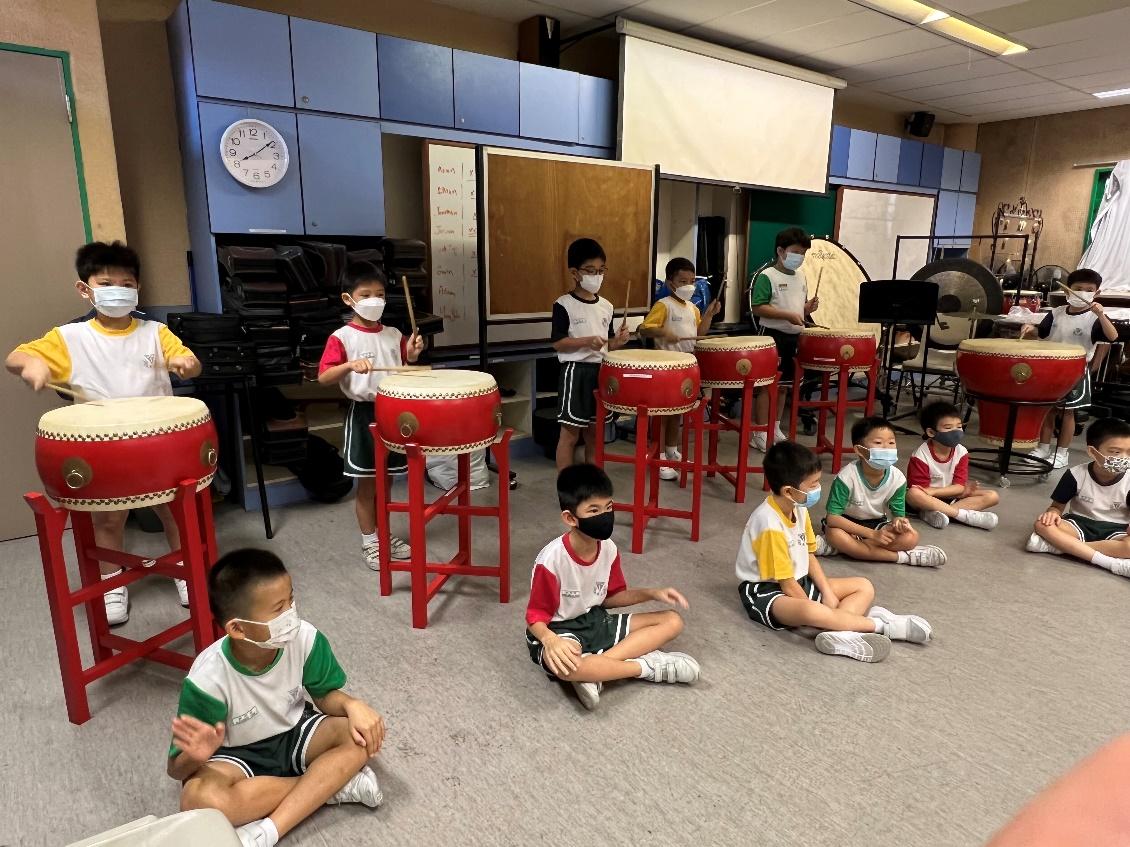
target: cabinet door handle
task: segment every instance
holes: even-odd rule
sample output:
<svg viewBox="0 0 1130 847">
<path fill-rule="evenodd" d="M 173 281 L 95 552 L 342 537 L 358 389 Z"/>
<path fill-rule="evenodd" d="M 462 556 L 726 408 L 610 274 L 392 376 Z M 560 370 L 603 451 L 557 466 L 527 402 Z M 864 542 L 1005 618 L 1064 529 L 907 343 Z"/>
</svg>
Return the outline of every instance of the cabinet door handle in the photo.
<svg viewBox="0 0 1130 847">
<path fill-rule="evenodd" d="M 302 104 L 304 104 L 304 105 L 309 103 L 309 97 L 307 96 L 302 96 L 301 99 Z"/>
</svg>

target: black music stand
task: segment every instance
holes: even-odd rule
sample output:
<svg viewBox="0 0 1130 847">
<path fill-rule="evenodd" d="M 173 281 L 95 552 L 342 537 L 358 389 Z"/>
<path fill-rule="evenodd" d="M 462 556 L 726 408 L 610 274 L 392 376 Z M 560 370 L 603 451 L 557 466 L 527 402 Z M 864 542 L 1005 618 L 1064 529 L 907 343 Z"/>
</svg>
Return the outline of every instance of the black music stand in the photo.
<svg viewBox="0 0 1130 847">
<path fill-rule="evenodd" d="M 893 354 L 895 326 L 924 326 L 923 346 L 923 360 L 920 373 L 924 381 L 926 374 L 930 328 L 937 320 L 938 284 L 928 280 L 876 280 L 860 283 L 858 321 L 862 323 L 881 323 L 884 342 L 882 369 L 886 374 L 889 393 Z M 918 395 L 914 409 L 906 413 L 889 417 L 896 430 L 908 434 L 917 435 L 921 433 L 893 423 L 903 418 L 918 414 L 922 395 Z"/>
</svg>

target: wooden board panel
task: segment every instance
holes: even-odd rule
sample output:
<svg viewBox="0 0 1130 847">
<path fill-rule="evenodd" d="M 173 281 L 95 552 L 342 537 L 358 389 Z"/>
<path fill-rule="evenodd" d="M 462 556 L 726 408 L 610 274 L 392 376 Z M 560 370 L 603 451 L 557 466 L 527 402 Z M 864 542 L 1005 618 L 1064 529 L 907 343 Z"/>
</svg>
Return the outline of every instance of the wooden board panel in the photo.
<svg viewBox="0 0 1130 847">
<path fill-rule="evenodd" d="M 489 317 L 548 315 L 554 300 L 573 287 L 566 265 L 567 246 L 576 238 L 593 237 L 603 246 L 608 258 L 608 271 L 600 293 L 622 312 L 628 283 L 631 279 L 631 308 L 647 308 L 653 275 L 652 254 L 654 171 L 650 168 L 575 157 L 556 157 L 488 149 L 485 170 L 487 272 Z"/>
</svg>

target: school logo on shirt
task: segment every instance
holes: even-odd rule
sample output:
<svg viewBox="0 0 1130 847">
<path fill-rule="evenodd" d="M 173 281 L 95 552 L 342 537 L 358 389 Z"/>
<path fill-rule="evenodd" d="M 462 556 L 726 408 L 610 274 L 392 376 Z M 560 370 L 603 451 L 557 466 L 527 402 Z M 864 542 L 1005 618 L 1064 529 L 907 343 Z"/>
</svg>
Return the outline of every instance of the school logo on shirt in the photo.
<svg viewBox="0 0 1130 847">
<path fill-rule="evenodd" d="M 595 584 L 594 593 L 598 595 L 606 593 L 606 582 L 597 582 Z"/>
<path fill-rule="evenodd" d="M 156 367 L 156 358 L 157 358 L 155 353 L 150 353 L 143 356 L 144 366 L 151 369 Z"/>
<path fill-rule="evenodd" d="M 301 685 L 290 690 L 289 693 L 291 704 L 291 706 L 301 704 L 304 699 L 303 689 Z"/>
<path fill-rule="evenodd" d="M 232 718 L 231 722 L 233 726 L 238 725 L 251 719 L 259 715 L 259 711 L 257 706 L 253 706 L 251 709 L 243 713 Z"/>
<path fill-rule="evenodd" d="M 579 598 L 581 594 L 580 590 L 574 589 L 562 589 L 561 595 L 566 598 Z"/>
</svg>

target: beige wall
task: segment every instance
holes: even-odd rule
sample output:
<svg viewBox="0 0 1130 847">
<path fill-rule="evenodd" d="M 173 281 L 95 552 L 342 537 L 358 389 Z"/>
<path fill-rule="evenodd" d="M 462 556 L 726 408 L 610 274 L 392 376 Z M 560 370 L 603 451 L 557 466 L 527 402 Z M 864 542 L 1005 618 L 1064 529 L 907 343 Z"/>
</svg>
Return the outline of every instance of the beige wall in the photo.
<svg viewBox="0 0 1130 847">
<path fill-rule="evenodd" d="M 140 254 L 143 278 L 141 298 L 142 304 L 179 305 L 191 302 L 185 254 L 189 248 L 185 197 L 169 55 L 164 23 L 157 21 L 127 22 L 103 21 L 101 28 L 111 111 L 116 132 L 117 164 L 126 229 L 130 243 Z"/>
<path fill-rule="evenodd" d="M 843 94 L 836 92 L 833 109 L 833 124 L 892 136 L 910 138 L 905 126 L 907 112 L 893 112 L 867 104 L 847 99 Z M 921 140 L 939 144 L 944 143 L 944 126 L 936 122 L 929 136 Z"/>
<path fill-rule="evenodd" d="M 93 235 L 97 239 L 123 238 L 125 234 L 105 74 L 97 11 L 95 0 L 0 0 L 0 42 L 69 52 L 76 102 L 74 106 L 77 117 Z M 67 244 L 59 247 L 70 251 L 79 245 Z"/>
<path fill-rule="evenodd" d="M 1030 206 L 1044 210 L 1044 226 L 1040 239 L 1037 264 L 1053 263 L 1074 269 L 1081 254 L 1094 169 L 1071 167 L 1076 163 L 1111 161 L 1130 157 L 1130 105 L 985 124 L 979 127 L 977 150 L 982 154 L 981 180 L 974 229 L 978 232 L 990 232 L 993 213 L 1000 202 L 1014 203 L 1022 194 Z"/>
</svg>

